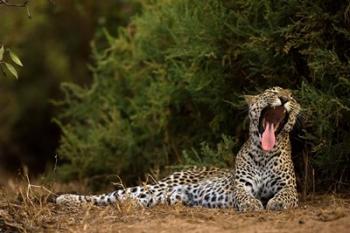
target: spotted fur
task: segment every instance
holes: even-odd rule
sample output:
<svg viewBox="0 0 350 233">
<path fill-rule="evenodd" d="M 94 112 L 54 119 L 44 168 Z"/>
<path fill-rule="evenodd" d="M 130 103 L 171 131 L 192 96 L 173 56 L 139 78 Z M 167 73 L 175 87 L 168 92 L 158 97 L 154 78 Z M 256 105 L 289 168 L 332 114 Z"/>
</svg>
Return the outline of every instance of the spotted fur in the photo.
<svg viewBox="0 0 350 233">
<path fill-rule="evenodd" d="M 249 106 L 249 116 L 250 120 L 249 137 L 237 155 L 234 169 L 230 170 L 214 168 L 196 168 L 186 171 L 176 172 L 154 184 L 132 187 L 101 195 L 85 195 L 64 194 L 57 197 L 56 204 L 84 203 L 89 202 L 102 205 L 121 202 L 129 198 L 134 199 L 147 208 L 161 203 L 168 204 L 182 203 L 189 206 L 200 206 L 214 208 L 235 208 L 239 211 L 257 211 L 265 208 L 271 210 L 278 210 L 297 207 L 297 197 L 295 173 L 291 157 L 291 148 L 289 134 L 293 127 L 300 109 L 299 105 L 291 95 L 290 91 L 279 87 L 273 87 L 256 96 L 245 96 Z M 276 136 L 276 143 L 271 151 L 264 151 L 261 146 L 259 126 L 263 108 L 283 106 L 287 113 L 288 118 L 280 131 Z"/>
</svg>

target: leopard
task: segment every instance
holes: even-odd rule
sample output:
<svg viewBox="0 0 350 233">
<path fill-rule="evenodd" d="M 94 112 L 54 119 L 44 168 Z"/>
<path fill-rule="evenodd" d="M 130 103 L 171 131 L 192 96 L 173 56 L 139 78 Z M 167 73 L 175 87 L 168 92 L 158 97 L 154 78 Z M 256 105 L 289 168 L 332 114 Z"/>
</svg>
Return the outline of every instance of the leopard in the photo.
<svg viewBox="0 0 350 233">
<path fill-rule="evenodd" d="M 298 207 L 298 196 L 296 184 L 296 177 L 292 157 L 290 135 L 299 115 L 301 107 L 292 94 L 291 90 L 275 86 L 255 95 L 245 95 L 244 99 L 248 106 L 249 132 L 247 139 L 237 154 L 233 168 L 226 169 L 213 167 L 196 167 L 186 170 L 176 172 L 152 184 L 133 186 L 98 195 L 61 194 L 54 200 L 58 205 L 71 204 L 92 203 L 98 205 L 106 205 L 124 202 L 130 198 L 143 207 L 150 207 L 160 204 L 166 204 L 173 205 L 178 203 L 188 206 L 195 206 L 211 208 L 233 208 L 240 212 L 247 212 L 267 210 L 283 210 Z"/>
</svg>

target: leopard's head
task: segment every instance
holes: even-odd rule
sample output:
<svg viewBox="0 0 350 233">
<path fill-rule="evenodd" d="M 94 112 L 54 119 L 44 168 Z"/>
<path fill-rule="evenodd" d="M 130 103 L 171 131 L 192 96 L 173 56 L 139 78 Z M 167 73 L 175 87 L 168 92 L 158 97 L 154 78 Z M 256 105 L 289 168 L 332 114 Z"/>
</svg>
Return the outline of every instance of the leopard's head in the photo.
<svg viewBox="0 0 350 233">
<path fill-rule="evenodd" d="M 288 134 L 293 128 L 300 110 L 300 106 L 292 96 L 292 94 L 290 90 L 279 87 L 274 87 L 265 90 L 262 94 L 245 96 L 245 99 L 249 106 L 250 130 L 250 134 L 254 141 L 260 144 L 262 149 L 266 152 L 271 151 L 278 142 L 279 135 L 287 133 Z"/>
</svg>

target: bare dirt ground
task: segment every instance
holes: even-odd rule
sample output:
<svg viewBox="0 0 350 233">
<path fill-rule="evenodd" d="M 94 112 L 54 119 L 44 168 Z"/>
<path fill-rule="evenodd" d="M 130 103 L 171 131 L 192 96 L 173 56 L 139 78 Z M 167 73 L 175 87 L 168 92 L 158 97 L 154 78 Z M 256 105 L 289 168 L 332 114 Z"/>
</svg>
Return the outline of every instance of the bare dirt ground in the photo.
<svg viewBox="0 0 350 233">
<path fill-rule="evenodd" d="M 7 232 L 129 232 L 177 232 L 240 232 L 244 233 L 263 232 L 284 232 L 288 233 L 305 232 L 313 232 L 342 233 L 350 232 L 350 195 L 314 195 L 301 202 L 299 208 L 280 212 L 270 212 L 266 211 L 250 213 L 238 213 L 232 209 L 216 209 L 192 208 L 181 206 L 159 206 L 147 209 L 139 207 L 131 202 L 120 205 L 101 207 L 88 205 L 82 206 L 60 206 L 47 202 L 47 198 L 50 191 L 42 187 L 27 185 L 0 189 L 0 233 Z"/>
</svg>

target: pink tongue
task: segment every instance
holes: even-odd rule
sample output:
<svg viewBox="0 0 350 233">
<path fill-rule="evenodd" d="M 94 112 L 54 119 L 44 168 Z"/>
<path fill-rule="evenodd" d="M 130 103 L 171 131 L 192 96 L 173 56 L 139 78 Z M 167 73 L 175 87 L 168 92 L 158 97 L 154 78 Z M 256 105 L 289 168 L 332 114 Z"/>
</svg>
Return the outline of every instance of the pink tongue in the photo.
<svg viewBox="0 0 350 233">
<path fill-rule="evenodd" d="M 268 122 L 266 122 L 266 126 L 261 138 L 262 149 L 266 151 L 271 151 L 275 144 L 275 137 L 274 130 L 275 132 L 274 125 Z"/>
</svg>

